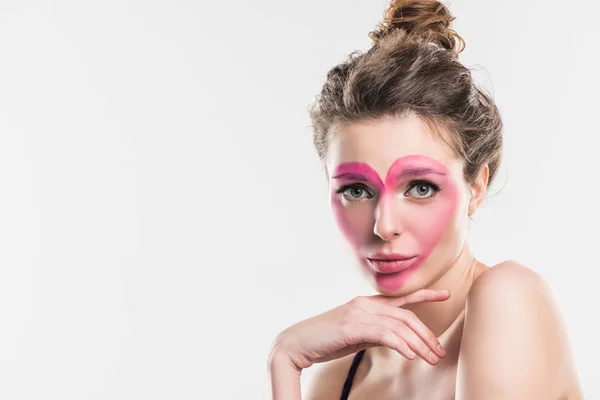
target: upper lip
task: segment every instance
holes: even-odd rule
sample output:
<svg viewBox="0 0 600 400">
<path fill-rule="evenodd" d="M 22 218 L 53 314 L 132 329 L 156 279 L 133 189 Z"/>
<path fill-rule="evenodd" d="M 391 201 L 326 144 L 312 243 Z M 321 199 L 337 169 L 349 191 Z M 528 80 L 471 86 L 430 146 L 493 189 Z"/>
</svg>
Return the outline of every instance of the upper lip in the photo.
<svg viewBox="0 0 600 400">
<path fill-rule="evenodd" d="M 399 253 L 376 253 L 369 257 L 366 257 L 372 260 L 378 260 L 389 261 L 402 260 L 409 259 L 415 257 L 415 256 L 401 254 Z"/>
</svg>

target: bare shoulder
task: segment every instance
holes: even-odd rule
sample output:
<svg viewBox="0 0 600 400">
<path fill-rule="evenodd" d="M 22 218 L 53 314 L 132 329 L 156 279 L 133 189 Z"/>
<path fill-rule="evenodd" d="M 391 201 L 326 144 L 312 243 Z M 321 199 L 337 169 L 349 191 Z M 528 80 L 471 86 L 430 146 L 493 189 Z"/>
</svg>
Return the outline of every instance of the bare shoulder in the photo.
<svg viewBox="0 0 600 400">
<path fill-rule="evenodd" d="M 464 329 L 459 356 L 457 383 L 457 399 L 475 399 L 485 395 L 490 399 L 502 398 L 521 399 L 558 399 L 567 389 L 572 368 L 567 331 L 550 286 L 538 273 L 511 259 L 492 267 L 480 275 L 472 285 L 467 298 Z"/>
<path fill-rule="evenodd" d="M 497 319 L 508 313 L 512 316 L 511 320 L 505 328 L 518 326 L 516 317 L 528 318 L 535 316 L 528 314 L 533 312 L 538 315 L 538 311 L 554 313 L 557 309 L 553 297 L 552 290 L 542 276 L 517 261 L 509 260 L 498 264 L 484 271 L 475 281 L 470 289 L 467 297 L 466 314 L 473 321 L 485 317 L 491 317 L 490 313 L 499 313 L 493 319 Z M 550 320 L 535 320 L 539 322 L 550 323 Z M 541 328 L 547 325 L 534 325 Z"/>
<path fill-rule="evenodd" d="M 310 367 L 315 369 L 308 383 L 307 392 L 303 395 L 303 399 L 310 400 L 339 400 L 345 380 L 355 354 L 354 353 L 343 357 Z"/>
<path fill-rule="evenodd" d="M 508 279 L 514 282 L 515 279 L 537 280 L 539 284 L 543 282 L 543 278 L 538 273 L 515 260 L 506 260 L 491 267 L 481 274 L 479 278 L 474 282 L 481 286 L 483 281 L 489 283 L 493 281 L 504 281 Z"/>
</svg>

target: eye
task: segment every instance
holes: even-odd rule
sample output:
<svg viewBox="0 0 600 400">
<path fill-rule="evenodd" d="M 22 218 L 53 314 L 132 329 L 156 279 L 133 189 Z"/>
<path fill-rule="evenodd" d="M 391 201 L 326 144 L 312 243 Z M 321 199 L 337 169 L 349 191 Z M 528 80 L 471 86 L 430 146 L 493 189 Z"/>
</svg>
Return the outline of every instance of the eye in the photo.
<svg viewBox="0 0 600 400">
<path fill-rule="evenodd" d="M 373 197 L 371 193 L 362 185 L 353 184 L 355 185 L 347 185 L 340 188 L 336 190 L 336 193 L 343 195 L 346 200 L 351 201 L 358 201 Z"/>
<path fill-rule="evenodd" d="M 430 198 L 436 195 L 440 190 L 439 186 L 438 186 L 432 182 L 422 180 L 420 181 L 415 181 L 411 182 L 411 185 L 409 189 L 410 194 L 414 197 L 420 199 L 425 199 Z"/>
</svg>

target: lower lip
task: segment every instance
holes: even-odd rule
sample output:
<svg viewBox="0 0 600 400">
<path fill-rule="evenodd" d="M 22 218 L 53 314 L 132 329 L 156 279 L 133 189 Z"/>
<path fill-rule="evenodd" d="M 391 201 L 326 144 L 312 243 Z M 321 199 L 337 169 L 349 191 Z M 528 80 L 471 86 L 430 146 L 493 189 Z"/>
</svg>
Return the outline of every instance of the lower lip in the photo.
<svg viewBox="0 0 600 400">
<path fill-rule="evenodd" d="M 393 292 L 403 287 L 410 277 L 419 263 L 416 261 L 420 258 L 416 256 L 410 259 L 389 261 L 373 260 L 368 260 L 373 271 L 375 280 L 378 286 L 388 292 Z"/>
<path fill-rule="evenodd" d="M 416 256 L 408 259 L 396 260 L 375 260 L 369 259 L 369 262 L 374 270 L 380 274 L 394 274 L 402 271 L 408 268 L 416 261 L 417 257 Z"/>
</svg>

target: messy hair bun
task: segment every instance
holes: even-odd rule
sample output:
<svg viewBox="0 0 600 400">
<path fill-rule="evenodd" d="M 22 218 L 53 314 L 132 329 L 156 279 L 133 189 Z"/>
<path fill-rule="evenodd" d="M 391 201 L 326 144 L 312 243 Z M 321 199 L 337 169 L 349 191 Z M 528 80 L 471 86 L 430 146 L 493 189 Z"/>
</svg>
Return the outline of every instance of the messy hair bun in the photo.
<svg viewBox="0 0 600 400">
<path fill-rule="evenodd" d="M 330 138 L 346 124 L 390 116 L 401 116 L 416 114 L 465 161 L 464 178 L 469 183 L 474 181 L 482 167 L 489 166 L 488 187 L 493 182 L 501 162 L 503 142 L 503 125 L 499 110 L 490 94 L 476 85 L 469 69 L 458 60 L 458 55 L 465 47 L 464 40 L 450 27 L 454 18 L 446 6 L 435 0 L 392 0 L 382 22 L 369 35 L 374 43 L 366 52 L 354 51 L 342 62 L 330 69 L 325 82 L 310 109 L 313 132 L 313 142 L 320 158 L 326 160 Z"/>
<path fill-rule="evenodd" d="M 374 45 L 378 44 L 392 32 L 399 29 L 404 31 L 409 38 L 419 38 L 431 43 L 434 43 L 448 50 L 454 51 L 457 55 L 463 51 L 466 46 L 464 41 L 451 27 L 452 22 L 455 18 L 451 14 L 448 8 L 443 4 L 435 0 L 392 0 L 384 15 L 383 19 L 378 25 L 377 29 L 369 33 Z"/>
</svg>

